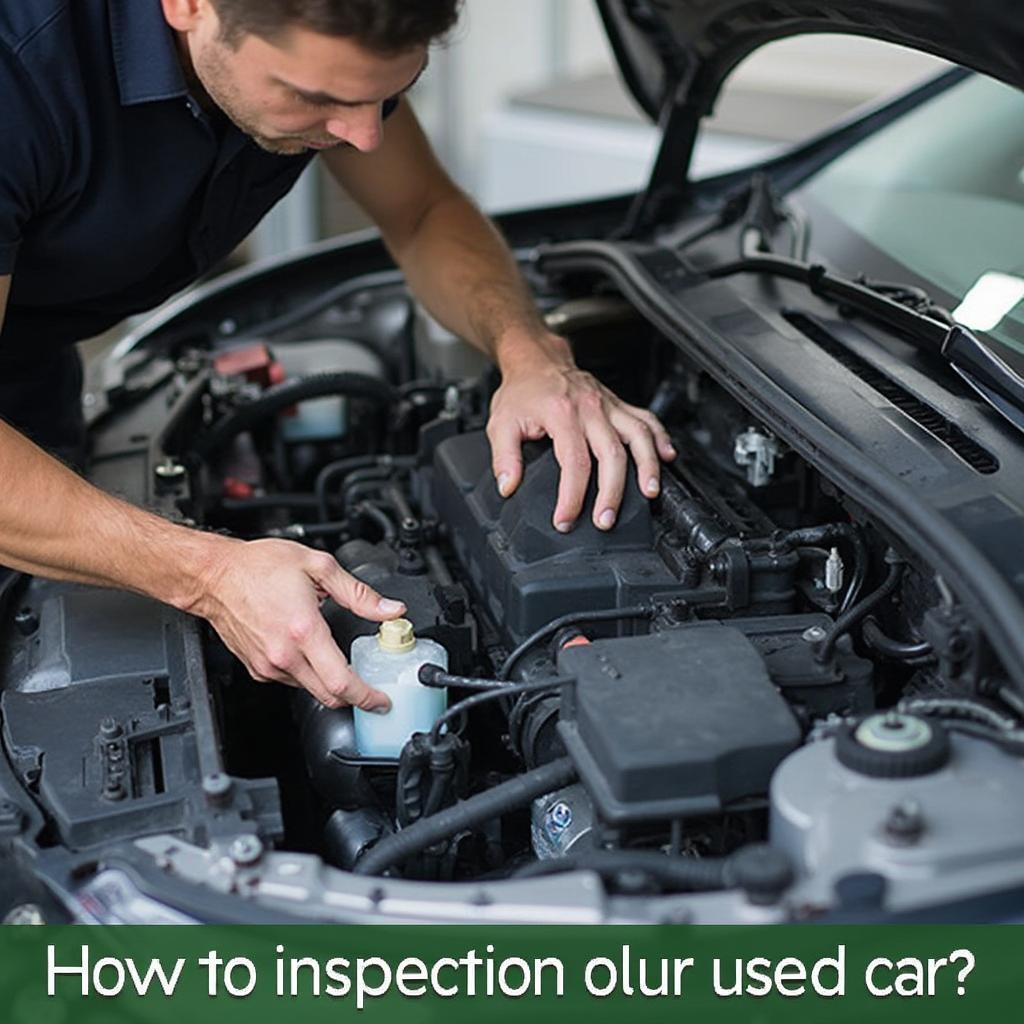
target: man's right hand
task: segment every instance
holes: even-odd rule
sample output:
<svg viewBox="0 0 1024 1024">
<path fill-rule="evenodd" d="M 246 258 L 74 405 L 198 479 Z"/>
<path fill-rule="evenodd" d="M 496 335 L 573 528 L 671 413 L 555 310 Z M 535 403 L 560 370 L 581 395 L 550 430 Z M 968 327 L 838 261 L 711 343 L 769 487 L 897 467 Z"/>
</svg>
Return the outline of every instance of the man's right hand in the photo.
<svg viewBox="0 0 1024 1024">
<path fill-rule="evenodd" d="M 319 604 L 328 597 L 365 619 L 377 622 L 399 617 L 406 610 L 401 603 L 387 600 L 343 570 L 332 556 L 287 541 L 266 540 L 246 542 L 184 528 L 100 491 L 0 420 L 0 480 L 11 483 L 0 491 L 0 565 L 49 578 L 129 589 L 206 618 L 254 678 L 303 687 L 328 707 L 350 704 L 365 710 L 386 713 L 391 704 L 386 695 L 369 687 L 355 674 L 334 641 Z M 11 278 L 0 274 L 0 327 L 2 331 Z"/>
<path fill-rule="evenodd" d="M 402 603 L 388 600 L 343 570 L 332 556 L 289 541 L 265 540 L 246 542 L 219 538 L 218 549 L 200 580 L 200 592 L 186 609 L 208 620 L 231 651 L 240 659 L 254 679 L 302 687 L 328 707 L 350 705 L 367 711 L 388 712 L 391 703 L 386 695 L 370 687 L 357 676 L 339 649 L 320 610 L 320 602 L 328 597 L 365 619 L 378 622 L 399 617 L 406 609 Z"/>
</svg>

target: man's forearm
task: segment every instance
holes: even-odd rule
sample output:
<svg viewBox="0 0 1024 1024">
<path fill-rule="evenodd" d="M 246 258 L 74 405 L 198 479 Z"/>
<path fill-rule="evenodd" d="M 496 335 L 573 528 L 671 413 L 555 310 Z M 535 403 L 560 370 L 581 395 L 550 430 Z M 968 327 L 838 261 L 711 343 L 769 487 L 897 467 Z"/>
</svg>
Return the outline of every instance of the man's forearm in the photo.
<svg viewBox="0 0 1024 1024">
<path fill-rule="evenodd" d="M 0 421 L 0 562 L 10 568 L 54 578 L 131 589 L 183 609 L 191 606 L 201 593 L 203 578 L 219 545 L 233 542 L 178 526 L 98 490 Z"/>
<path fill-rule="evenodd" d="M 504 371 L 518 359 L 540 356 L 571 362 L 569 345 L 546 329 L 513 256 L 494 225 L 462 194 L 455 191 L 433 203 L 403 246 L 391 246 L 414 292 L 441 323 L 493 358 Z"/>
</svg>

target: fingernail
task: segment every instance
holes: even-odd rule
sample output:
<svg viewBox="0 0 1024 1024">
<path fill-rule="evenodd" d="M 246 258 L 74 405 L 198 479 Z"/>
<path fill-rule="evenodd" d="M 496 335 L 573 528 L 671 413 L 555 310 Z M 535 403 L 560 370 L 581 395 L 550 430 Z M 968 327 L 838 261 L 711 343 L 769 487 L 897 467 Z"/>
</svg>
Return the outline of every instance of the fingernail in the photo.
<svg viewBox="0 0 1024 1024">
<path fill-rule="evenodd" d="M 656 478 L 651 478 L 647 483 L 647 494 L 652 497 L 657 496 L 660 489 L 660 481 Z"/>
<path fill-rule="evenodd" d="M 372 709 L 372 713 L 379 715 L 387 715 L 391 711 L 390 707 L 381 706 L 377 706 Z"/>
<path fill-rule="evenodd" d="M 403 603 L 389 599 L 383 598 L 378 602 L 378 611 L 384 615 L 397 615 L 401 613 L 406 609 Z"/>
<path fill-rule="evenodd" d="M 563 534 L 567 534 L 572 530 L 573 524 L 567 521 L 565 521 L 554 524 L 557 531 Z"/>
<path fill-rule="evenodd" d="M 615 513 L 612 509 L 607 509 L 599 516 L 599 526 L 603 529 L 609 529 L 615 524 Z"/>
<path fill-rule="evenodd" d="M 497 483 L 499 492 L 503 497 L 507 496 L 509 485 L 510 485 L 511 477 L 509 473 L 503 473 L 498 476 Z"/>
<path fill-rule="evenodd" d="M 676 448 L 672 445 L 667 445 L 666 452 L 669 457 L 674 459 L 678 455 Z"/>
</svg>

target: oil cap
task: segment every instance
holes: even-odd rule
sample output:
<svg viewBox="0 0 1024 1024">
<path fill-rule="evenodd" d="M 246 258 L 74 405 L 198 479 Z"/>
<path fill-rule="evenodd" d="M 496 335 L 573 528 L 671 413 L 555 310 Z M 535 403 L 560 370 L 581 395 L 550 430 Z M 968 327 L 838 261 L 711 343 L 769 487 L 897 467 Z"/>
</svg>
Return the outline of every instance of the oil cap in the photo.
<svg viewBox="0 0 1024 1024">
<path fill-rule="evenodd" d="M 413 649 L 416 644 L 416 640 L 412 623 L 408 619 L 400 618 L 381 623 L 378 633 L 378 644 L 380 649 L 389 653 L 404 653 Z"/>
</svg>

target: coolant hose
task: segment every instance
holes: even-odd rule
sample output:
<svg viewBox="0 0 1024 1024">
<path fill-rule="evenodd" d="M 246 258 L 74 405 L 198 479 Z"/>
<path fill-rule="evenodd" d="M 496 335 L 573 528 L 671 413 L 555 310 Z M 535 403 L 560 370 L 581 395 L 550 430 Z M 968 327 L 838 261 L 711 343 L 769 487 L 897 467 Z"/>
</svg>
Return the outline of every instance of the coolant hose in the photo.
<svg viewBox="0 0 1024 1024">
<path fill-rule="evenodd" d="M 240 406 L 225 416 L 204 436 L 196 443 L 195 450 L 200 457 L 204 458 L 221 449 L 236 436 L 268 418 L 304 401 L 318 398 L 339 396 L 372 401 L 386 411 L 395 399 L 395 390 L 384 381 L 368 375 L 343 372 L 317 373 L 285 381 L 266 390 L 259 398 Z"/>
<path fill-rule="evenodd" d="M 569 758 L 562 758 L 482 792 L 428 817 L 422 818 L 396 834 L 384 837 L 358 860 L 353 869 L 355 874 L 366 876 L 379 875 L 425 849 L 462 831 L 477 826 L 513 810 L 526 806 L 536 798 L 570 784 L 576 779 L 577 772 Z"/>
</svg>

